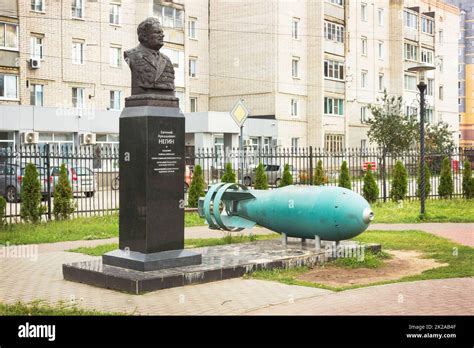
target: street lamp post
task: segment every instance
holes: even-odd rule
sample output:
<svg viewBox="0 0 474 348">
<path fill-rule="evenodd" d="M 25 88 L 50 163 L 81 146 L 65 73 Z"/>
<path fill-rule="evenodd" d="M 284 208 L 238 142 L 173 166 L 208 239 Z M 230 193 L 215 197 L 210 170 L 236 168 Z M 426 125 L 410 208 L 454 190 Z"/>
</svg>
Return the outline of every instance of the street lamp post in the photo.
<svg viewBox="0 0 474 348">
<path fill-rule="evenodd" d="M 424 125 L 425 121 L 425 95 L 427 87 L 425 80 L 425 72 L 430 70 L 434 70 L 435 66 L 428 64 L 421 64 L 410 68 L 409 67 L 408 71 L 413 72 L 417 72 L 419 75 L 419 82 L 417 86 L 420 94 L 420 187 L 420 216 L 423 220 L 425 213 L 425 157 L 425 129 Z"/>
</svg>

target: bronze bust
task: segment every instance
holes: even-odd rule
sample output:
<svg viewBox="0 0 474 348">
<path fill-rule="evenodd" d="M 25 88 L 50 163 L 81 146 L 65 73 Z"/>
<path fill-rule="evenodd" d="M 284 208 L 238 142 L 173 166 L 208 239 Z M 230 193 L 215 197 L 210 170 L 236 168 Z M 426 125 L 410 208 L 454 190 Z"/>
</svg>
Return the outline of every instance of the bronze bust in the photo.
<svg viewBox="0 0 474 348">
<path fill-rule="evenodd" d="M 132 96 L 126 99 L 126 106 L 150 105 L 165 106 L 176 106 L 178 100 L 175 96 L 174 89 L 174 70 L 173 65 L 170 59 L 159 51 L 164 44 L 163 40 L 164 36 L 162 27 L 157 18 L 151 17 L 146 19 L 139 24 L 137 29 L 138 39 L 140 43 L 137 47 L 124 52 L 124 57 L 131 70 L 132 90 Z"/>
</svg>

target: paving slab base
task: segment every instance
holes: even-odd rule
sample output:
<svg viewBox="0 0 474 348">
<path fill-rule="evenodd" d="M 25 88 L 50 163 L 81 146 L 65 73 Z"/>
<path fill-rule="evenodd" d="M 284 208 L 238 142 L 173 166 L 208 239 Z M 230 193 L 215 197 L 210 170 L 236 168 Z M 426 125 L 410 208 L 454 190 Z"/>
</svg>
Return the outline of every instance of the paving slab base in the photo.
<svg viewBox="0 0 474 348">
<path fill-rule="evenodd" d="M 63 275 L 65 280 L 83 283 L 100 287 L 137 294 L 163 289 L 240 277 L 247 273 L 265 269 L 270 270 L 276 268 L 290 268 L 304 266 L 311 266 L 333 259 L 336 253 L 330 249 L 332 242 L 323 242 L 321 250 L 316 251 L 314 243 L 295 241 L 290 239 L 285 247 L 280 240 L 269 240 L 246 243 L 190 249 L 189 250 L 202 255 L 202 264 L 196 265 L 184 266 L 145 272 L 103 264 L 102 260 L 96 260 L 67 264 L 63 264 Z M 339 246 L 346 251 L 361 248 L 358 243 L 351 241 L 342 241 Z M 378 244 L 370 244 L 365 247 L 374 251 L 380 251 L 382 247 Z"/>
</svg>

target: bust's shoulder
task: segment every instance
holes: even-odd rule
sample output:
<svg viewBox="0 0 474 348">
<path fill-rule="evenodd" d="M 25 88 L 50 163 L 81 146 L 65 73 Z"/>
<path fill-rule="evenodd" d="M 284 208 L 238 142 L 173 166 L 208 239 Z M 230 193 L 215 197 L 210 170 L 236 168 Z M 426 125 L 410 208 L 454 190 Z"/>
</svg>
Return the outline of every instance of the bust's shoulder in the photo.
<svg viewBox="0 0 474 348">
<path fill-rule="evenodd" d="M 137 47 L 124 51 L 124 55 L 125 57 L 129 57 L 141 55 L 143 54 L 143 50 L 139 47 L 141 46 L 137 46 Z"/>
</svg>

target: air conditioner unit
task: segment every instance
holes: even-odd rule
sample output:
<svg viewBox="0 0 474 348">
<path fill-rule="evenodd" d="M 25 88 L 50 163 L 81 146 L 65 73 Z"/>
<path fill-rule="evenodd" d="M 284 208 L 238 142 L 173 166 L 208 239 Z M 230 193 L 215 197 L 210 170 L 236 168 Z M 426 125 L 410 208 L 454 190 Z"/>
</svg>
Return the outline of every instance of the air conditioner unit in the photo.
<svg viewBox="0 0 474 348">
<path fill-rule="evenodd" d="M 81 145 L 91 145 L 96 144 L 96 134 L 92 133 L 83 133 L 85 134 L 81 134 Z"/>
<path fill-rule="evenodd" d="M 26 144 L 37 144 L 39 140 L 39 133 L 37 132 L 27 132 L 23 133 L 23 143 Z"/>
<path fill-rule="evenodd" d="M 39 69 L 41 65 L 41 63 L 40 59 L 32 58 L 30 60 L 30 68 L 35 69 Z"/>
</svg>

